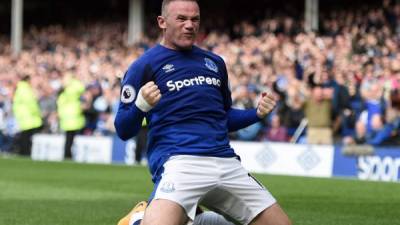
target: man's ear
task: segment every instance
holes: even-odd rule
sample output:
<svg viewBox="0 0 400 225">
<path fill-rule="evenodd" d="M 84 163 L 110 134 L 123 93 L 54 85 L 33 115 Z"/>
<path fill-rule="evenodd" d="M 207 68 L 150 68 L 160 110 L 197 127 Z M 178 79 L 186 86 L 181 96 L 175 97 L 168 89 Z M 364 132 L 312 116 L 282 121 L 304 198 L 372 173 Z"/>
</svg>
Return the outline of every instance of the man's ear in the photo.
<svg viewBox="0 0 400 225">
<path fill-rule="evenodd" d="M 158 24 L 161 29 L 166 29 L 166 18 L 162 16 L 158 16 L 157 18 Z"/>
</svg>

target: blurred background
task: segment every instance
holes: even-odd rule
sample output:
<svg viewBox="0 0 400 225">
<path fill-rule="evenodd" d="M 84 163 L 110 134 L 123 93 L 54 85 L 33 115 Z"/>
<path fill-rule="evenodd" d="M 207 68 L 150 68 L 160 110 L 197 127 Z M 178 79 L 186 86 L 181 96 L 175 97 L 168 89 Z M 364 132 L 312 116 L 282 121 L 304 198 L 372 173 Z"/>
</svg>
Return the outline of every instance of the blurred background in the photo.
<svg viewBox="0 0 400 225">
<path fill-rule="evenodd" d="M 279 100 L 276 109 L 263 121 L 231 134 L 231 145 L 240 157 L 242 165 L 268 188 L 295 223 L 305 225 L 356 225 L 399 224 L 400 186 L 400 113 L 400 0 L 201 0 L 201 29 L 196 44 L 222 56 L 227 65 L 234 108 L 255 108 L 260 94 L 265 91 L 272 92 Z M 161 0 L 0 0 L 0 224 L 25 225 L 116 224 L 137 202 L 148 198 L 153 187 L 147 167 L 134 165 L 146 165 L 146 120 L 137 136 L 125 143 L 116 136 L 113 123 L 119 101 L 120 83 L 129 65 L 148 49 L 159 42 L 160 33 L 155 17 L 160 14 Z M 386 181 L 392 182 L 371 182 L 363 180 Z"/>
<path fill-rule="evenodd" d="M 379 146 L 385 145 L 394 146 L 399 144 L 400 110 L 400 2 L 388 0 L 347 1 L 343 0 L 305 1 L 288 0 L 284 2 L 265 0 L 252 1 L 202 0 L 201 5 L 201 28 L 197 44 L 222 56 L 227 64 L 234 107 L 239 108 L 254 108 L 261 91 L 272 91 L 279 99 L 279 103 L 273 113 L 263 121 L 230 135 L 232 139 L 240 141 L 271 142 L 287 142 L 303 144 L 354 146 L 358 145 Z M 158 42 L 160 33 L 156 23 L 156 17 L 160 12 L 161 0 L 101 0 L 95 1 L 1 0 L 0 7 L 0 147 L 1 152 L 31 155 L 31 147 L 44 149 L 31 141 L 35 134 L 47 134 L 66 137 L 62 140 L 65 157 L 72 157 L 75 136 L 115 137 L 113 122 L 119 100 L 120 81 L 129 65 L 145 51 Z M 145 135 L 130 144 L 142 148 Z M 136 152 L 136 163 L 140 163 L 142 156 Z"/>
</svg>

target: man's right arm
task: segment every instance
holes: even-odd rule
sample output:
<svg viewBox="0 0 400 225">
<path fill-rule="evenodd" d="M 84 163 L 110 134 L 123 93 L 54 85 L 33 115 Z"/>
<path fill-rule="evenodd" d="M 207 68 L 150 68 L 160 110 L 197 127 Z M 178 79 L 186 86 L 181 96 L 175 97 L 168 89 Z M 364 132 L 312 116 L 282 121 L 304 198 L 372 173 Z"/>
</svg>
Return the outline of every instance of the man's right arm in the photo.
<svg viewBox="0 0 400 225">
<path fill-rule="evenodd" d="M 138 132 L 141 126 L 141 123 L 137 121 L 142 121 L 145 115 L 145 113 L 140 110 L 135 104 L 127 105 L 121 102 L 120 103 L 119 108 L 115 118 L 114 125 L 116 129 L 116 131 L 119 137 L 123 140 L 127 140 L 137 135 Z"/>
<path fill-rule="evenodd" d="M 120 102 L 114 123 L 118 135 L 122 140 L 126 140 L 135 136 L 136 136 L 141 126 L 143 119 L 148 111 L 149 111 L 157 104 L 161 97 L 158 87 L 151 81 L 152 77 L 152 73 L 149 66 L 141 66 L 141 63 L 134 63 L 128 70 L 123 80 L 122 85 Z"/>
</svg>

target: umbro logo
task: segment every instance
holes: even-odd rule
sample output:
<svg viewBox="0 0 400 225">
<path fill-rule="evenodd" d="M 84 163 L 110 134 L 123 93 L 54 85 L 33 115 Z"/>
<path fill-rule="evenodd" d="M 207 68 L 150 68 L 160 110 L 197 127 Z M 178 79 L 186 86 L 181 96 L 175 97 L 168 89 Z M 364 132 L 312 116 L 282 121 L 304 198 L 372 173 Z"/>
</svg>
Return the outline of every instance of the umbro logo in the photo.
<svg viewBox="0 0 400 225">
<path fill-rule="evenodd" d="M 164 73 L 168 73 L 174 71 L 175 69 L 173 64 L 166 64 L 162 69 L 166 72 Z"/>
</svg>

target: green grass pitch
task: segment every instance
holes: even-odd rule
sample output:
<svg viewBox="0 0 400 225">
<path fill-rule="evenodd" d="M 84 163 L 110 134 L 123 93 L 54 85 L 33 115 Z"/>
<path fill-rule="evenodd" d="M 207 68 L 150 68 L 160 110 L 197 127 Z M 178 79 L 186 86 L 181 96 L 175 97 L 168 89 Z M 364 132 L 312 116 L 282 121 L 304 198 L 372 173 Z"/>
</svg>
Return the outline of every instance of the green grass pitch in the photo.
<svg viewBox="0 0 400 225">
<path fill-rule="evenodd" d="M 37 162 L 22 158 L 0 158 L 0 225 L 114 225 L 120 217 L 126 214 L 137 201 L 146 199 L 152 190 L 152 186 L 149 173 L 145 167 L 109 165 L 99 165 L 79 164 L 71 162 L 54 163 L 50 162 Z M 400 224 L 400 183 L 393 183 L 371 182 L 340 179 L 325 179 L 264 175 L 255 175 L 259 180 L 267 186 L 283 207 L 295 224 L 302 225 L 389 225 Z"/>
</svg>

